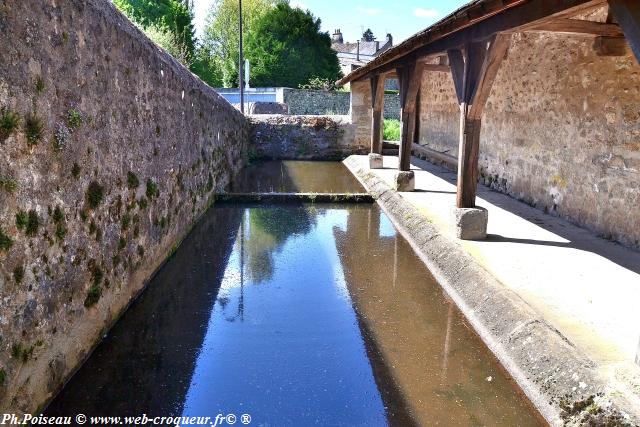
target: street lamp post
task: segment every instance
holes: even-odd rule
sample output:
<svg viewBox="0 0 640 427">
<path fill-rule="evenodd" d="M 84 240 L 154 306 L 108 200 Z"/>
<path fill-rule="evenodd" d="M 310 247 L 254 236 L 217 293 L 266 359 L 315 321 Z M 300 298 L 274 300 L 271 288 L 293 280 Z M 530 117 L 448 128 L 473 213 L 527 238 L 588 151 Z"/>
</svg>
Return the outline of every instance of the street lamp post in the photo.
<svg viewBox="0 0 640 427">
<path fill-rule="evenodd" d="M 239 66 L 238 70 L 239 76 L 240 102 L 240 108 L 242 113 L 244 114 L 244 97 L 243 66 L 244 62 L 243 53 L 243 42 L 242 5 L 242 0 L 239 0 Z"/>
</svg>

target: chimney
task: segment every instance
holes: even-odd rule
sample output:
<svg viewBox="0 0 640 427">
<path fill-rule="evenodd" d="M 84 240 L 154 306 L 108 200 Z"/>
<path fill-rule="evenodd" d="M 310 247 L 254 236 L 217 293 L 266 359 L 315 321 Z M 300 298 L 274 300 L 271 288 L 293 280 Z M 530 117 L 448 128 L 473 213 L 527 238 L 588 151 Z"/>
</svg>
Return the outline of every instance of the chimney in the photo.
<svg viewBox="0 0 640 427">
<path fill-rule="evenodd" d="M 357 43 L 357 61 L 360 61 L 360 40 L 358 40 Z"/>
<path fill-rule="evenodd" d="M 342 44 L 343 42 L 343 37 L 340 29 L 336 29 L 333 34 L 332 37 L 332 42 Z"/>
<path fill-rule="evenodd" d="M 393 44 L 393 38 L 391 34 L 389 32 L 386 36 L 386 41 L 391 47 Z"/>
</svg>

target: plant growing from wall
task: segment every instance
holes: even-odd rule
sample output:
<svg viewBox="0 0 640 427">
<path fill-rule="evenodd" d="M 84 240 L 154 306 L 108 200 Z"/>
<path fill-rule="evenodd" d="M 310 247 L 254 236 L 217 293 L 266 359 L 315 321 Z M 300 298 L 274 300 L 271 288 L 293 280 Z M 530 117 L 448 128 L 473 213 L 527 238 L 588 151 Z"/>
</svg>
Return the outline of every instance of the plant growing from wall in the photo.
<svg viewBox="0 0 640 427">
<path fill-rule="evenodd" d="M 37 145 L 44 136 L 44 125 L 42 121 L 36 113 L 33 112 L 26 115 L 25 118 L 24 129 L 28 144 L 31 145 Z"/>
<path fill-rule="evenodd" d="M 0 251 L 8 251 L 13 245 L 13 240 L 3 232 L 2 228 L 0 228 Z"/>
<path fill-rule="evenodd" d="M 6 139 L 18 128 L 19 122 L 19 118 L 18 114 L 7 109 L 3 109 L 0 115 L 0 141 L 4 141 Z"/>
<path fill-rule="evenodd" d="M 16 266 L 13 271 L 14 282 L 15 280 L 16 284 L 21 284 L 24 277 L 24 270 L 23 266 L 19 265 L 21 266 Z"/>
<path fill-rule="evenodd" d="M 104 196 L 104 187 L 97 182 L 93 180 L 89 185 L 86 192 L 86 199 L 88 206 L 92 209 L 97 208 L 103 200 Z"/>
<path fill-rule="evenodd" d="M 82 115 L 78 109 L 74 108 L 70 108 L 67 113 L 67 125 L 68 125 L 70 129 L 75 129 L 79 127 L 83 122 L 84 120 Z"/>
<path fill-rule="evenodd" d="M 35 87 L 37 93 L 41 93 L 44 91 L 45 87 L 45 86 L 44 82 L 41 77 L 36 78 Z"/>
<path fill-rule="evenodd" d="M 139 184 L 139 180 L 136 174 L 130 171 L 127 174 L 127 183 L 129 188 L 132 189 L 138 188 Z"/>
<path fill-rule="evenodd" d="M 159 196 L 159 192 L 158 185 L 150 178 L 149 178 L 146 183 L 146 195 L 149 200 L 153 200 Z"/>
<path fill-rule="evenodd" d="M 24 231 L 26 235 L 32 237 L 36 235 L 39 227 L 39 218 L 35 210 L 30 210 L 27 212 L 23 211 L 19 211 L 16 215 L 16 226 L 19 230 Z"/>
<path fill-rule="evenodd" d="M 13 193 L 17 188 L 17 181 L 14 179 L 8 176 L 0 175 L 0 187 L 9 193 Z"/>
<path fill-rule="evenodd" d="M 58 205 L 54 210 L 52 218 L 56 226 L 55 234 L 57 238 L 61 241 L 65 238 L 67 231 L 65 221 L 65 216 L 63 211 Z"/>
</svg>

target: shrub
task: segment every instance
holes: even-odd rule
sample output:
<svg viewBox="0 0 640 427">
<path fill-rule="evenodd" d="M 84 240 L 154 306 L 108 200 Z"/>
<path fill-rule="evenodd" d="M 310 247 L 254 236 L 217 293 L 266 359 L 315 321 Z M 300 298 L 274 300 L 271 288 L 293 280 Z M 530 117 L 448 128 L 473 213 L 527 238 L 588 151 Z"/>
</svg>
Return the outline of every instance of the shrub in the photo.
<svg viewBox="0 0 640 427">
<path fill-rule="evenodd" d="M 67 115 L 67 124 L 69 128 L 74 129 L 80 126 L 83 122 L 83 117 L 80 111 L 75 108 L 72 108 L 68 110 Z"/>
<path fill-rule="evenodd" d="M 7 176 L 0 175 L 0 188 L 2 188 L 7 191 L 7 192 L 12 193 L 17 189 L 17 181 L 11 177 Z"/>
<path fill-rule="evenodd" d="M 92 284 L 87 293 L 87 295 L 84 302 L 84 306 L 87 308 L 91 307 L 96 304 L 99 300 L 101 296 L 101 290 L 99 286 L 94 284 Z"/>
<path fill-rule="evenodd" d="M 8 251 L 13 245 L 13 240 L 3 232 L 3 231 L 0 227 L 0 250 Z"/>
<path fill-rule="evenodd" d="M 13 272 L 13 276 L 16 283 L 19 284 L 21 283 L 24 277 L 24 270 L 23 266 L 18 266 L 14 268 Z"/>
<path fill-rule="evenodd" d="M 134 189 L 138 187 L 139 185 L 139 180 L 136 174 L 130 171 L 127 174 L 127 180 L 128 186 L 130 189 Z"/>
<path fill-rule="evenodd" d="M 0 140 L 6 139 L 15 130 L 16 130 L 19 124 L 19 115 L 7 109 L 3 109 L 0 118 Z"/>
<path fill-rule="evenodd" d="M 63 222 L 65 218 L 63 210 L 58 206 L 57 205 L 53 212 L 53 217 L 52 215 L 53 221 L 57 224 Z"/>
<path fill-rule="evenodd" d="M 89 185 L 86 194 L 86 199 L 88 204 L 90 208 L 94 209 L 98 207 L 103 200 L 104 194 L 104 189 L 97 181 L 92 181 Z"/>
<path fill-rule="evenodd" d="M 72 175 L 76 180 L 79 176 L 81 171 L 81 167 L 76 163 L 74 161 L 74 163 L 71 170 Z"/>
<path fill-rule="evenodd" d="M 159 190 L 157 185 L 153 180 L 149 178 L 147 181 L 146 186 L 146 195 L 149 200 L 153 200 L 155 198 L 159 196 Z"/>
<path fill-rule="evenodd" d="M 389 141 L 400 141 L 400 131 L 401 133 L 400 127 L 401 125 L 399 120 L 395 119 L 385 119 L 383 129 L 383 139 Z"/>
<path fill-rule="evenodd" d="M 27 223 L 25 229 L 25 234 L 28 236 L 32 237 L 36 235 L 39 227 L 39 218 L 35 210 L 29 210 Z"/>
<path fill-rule="evenodd" d="M 31 145 L 37 145 L 44 135 L 44 125 L 42 121 L 35 112 L 33 112 L 26 115 L 25 118 L 24 130 L 26 135 L 28 144 Z"/>
</svg>

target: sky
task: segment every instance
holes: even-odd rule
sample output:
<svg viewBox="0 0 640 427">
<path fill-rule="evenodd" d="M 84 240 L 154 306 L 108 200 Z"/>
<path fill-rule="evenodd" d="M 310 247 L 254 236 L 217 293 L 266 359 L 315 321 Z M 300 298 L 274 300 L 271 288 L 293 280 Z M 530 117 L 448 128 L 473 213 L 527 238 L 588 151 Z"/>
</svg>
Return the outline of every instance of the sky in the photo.
<svg viewBox="0 0 640 427">
<path fill-rule="evenodd" d="M 322 30 L 333 34 L 335 29 L 340 28 L 345 42 L 355 42 L 367 28 L 371 29 L 378 40 L 384 40 L 387 33 L 391 33 L 394 40 L 394 45 L 441 19 L 454 10 L 465 4 L 469 0 L 320 0 L 291 0 L 289 4 L 308 10 L 322 21 Z M 195 0 L 195 12 L 196 34 L 201 36 L 207 12 L 213 0 Z"/>
</svg>

